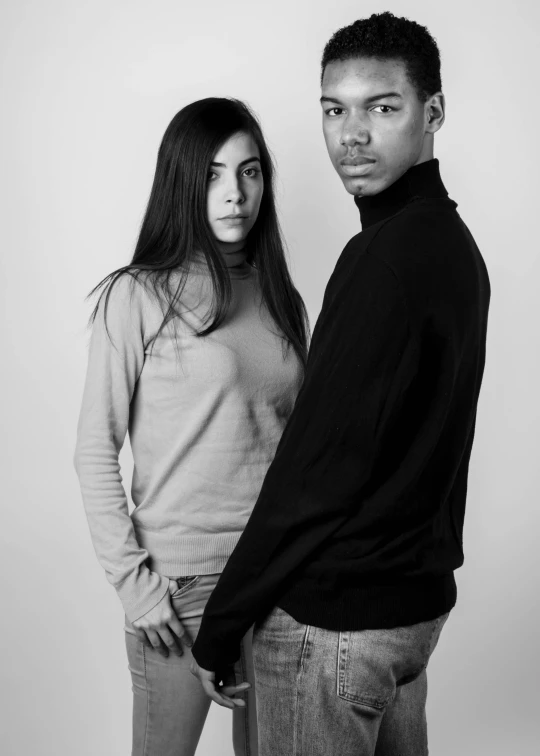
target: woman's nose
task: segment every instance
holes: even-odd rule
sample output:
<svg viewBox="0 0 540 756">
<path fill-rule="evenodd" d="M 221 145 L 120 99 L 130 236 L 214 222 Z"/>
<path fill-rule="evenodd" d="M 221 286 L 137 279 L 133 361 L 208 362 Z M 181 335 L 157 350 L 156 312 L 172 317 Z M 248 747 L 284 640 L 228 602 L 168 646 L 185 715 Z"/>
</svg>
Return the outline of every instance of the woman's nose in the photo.
<svg viewBox="0 0 540 756">
<path fill-rule="evenodd" d="M 227 188 L 226 197 L 227 202 L 235 203 L 239 203 L 243 202 L 245 198 L 240 185 L 240 183 L 237 179 L 232 181 L 231 181 Z"/>
</svg>

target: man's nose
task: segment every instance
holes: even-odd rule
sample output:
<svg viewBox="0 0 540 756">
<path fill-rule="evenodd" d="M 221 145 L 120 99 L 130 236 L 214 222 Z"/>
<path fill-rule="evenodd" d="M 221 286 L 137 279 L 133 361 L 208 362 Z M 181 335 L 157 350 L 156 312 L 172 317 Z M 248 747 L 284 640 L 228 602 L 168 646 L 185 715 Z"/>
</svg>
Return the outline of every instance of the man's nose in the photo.
<svg viewBox="0 0 540 756">
<path fill-rule="evenodd" d="M 340 141 L 342 145 L 346 146 L 348 148 L 352 148 L 356 145 L 365 145 L 369 143 L 370 139 L 370 133 L 367 124 L 362 119 L 356 118 L 350 118 L 345 121 Z"/>
</svg>

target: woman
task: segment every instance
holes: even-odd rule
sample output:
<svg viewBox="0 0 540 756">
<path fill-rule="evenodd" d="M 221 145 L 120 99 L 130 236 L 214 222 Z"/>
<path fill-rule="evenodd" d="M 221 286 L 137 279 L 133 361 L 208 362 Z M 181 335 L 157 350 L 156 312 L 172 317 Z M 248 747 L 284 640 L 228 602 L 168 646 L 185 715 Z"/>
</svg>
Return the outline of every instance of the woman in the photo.
<svg viewBox="0 0 540 756">
<path fill-rule="evenodd" d="M 272 162 L 258 123 L 246 106 L 237 100 L 210 98 L 190 104 L 173 117 L 160 146 L 154 182 L 132 263 L 110 274 L 94 291 L 102 289 L 93 316 L 93 329 L 75 460 L 93 541 L 99 559 L 125 608 L 127 652 L 133 685 L 133 756 L 186 756 L 194 754 L 210 704 L 196 678 L 190 674 L 191 650 L 206 602 L 247 521 L 299 389 L 306 357 L 307 323 L 304 305 L 289 277 L 274 204 Z M 248 691 L 245 708 L 233 706 L 233 738 L 235 754 L 256 754 L 254 694 Z M 130 517 L 117 459 L 128 430 L 134 459 L 132 496 L 135 507 Z M 250 638 L 246 637 L 238 673 L 250 678 Z"/>
</svg>

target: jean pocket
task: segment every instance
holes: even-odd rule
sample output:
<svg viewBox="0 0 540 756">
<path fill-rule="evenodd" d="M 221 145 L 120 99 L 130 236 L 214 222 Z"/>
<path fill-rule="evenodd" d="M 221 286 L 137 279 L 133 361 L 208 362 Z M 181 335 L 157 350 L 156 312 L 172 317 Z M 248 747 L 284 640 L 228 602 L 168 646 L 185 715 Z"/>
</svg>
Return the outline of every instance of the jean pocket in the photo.
<svg viewBox="0 0 540 756">
<path fill-rule="evenodd" d="M 199 582 L 201 576 L 188 576 L 184 577 L 172 578 L 176 581 L 178 585 L 178 589 L 171 594 L 170 597 L 172 599 L 178 598 L 182 596 Z"/>
<path fill-rule="evenodd" d="M 339 633 L 338 654 L 338 696 L 351 703 L 362 705 L 377 709 L 384 709 L 395 695 L 395 681 L 389 667 L 382 645 L 377 644 L 373 631 L 343 631 Z"/>
<path fill-rule="evenodd" d="M 408 626 L 385 629 L 341 632 L 339 638 L 338 679 L 338 695 L 345 700 L 383 710 L 393 699 L 397 687 L 413 681 L 423 672 L 436 645 L 443 626 L 449 614 L 447 614 L 436 619 Z"/>
</svg>

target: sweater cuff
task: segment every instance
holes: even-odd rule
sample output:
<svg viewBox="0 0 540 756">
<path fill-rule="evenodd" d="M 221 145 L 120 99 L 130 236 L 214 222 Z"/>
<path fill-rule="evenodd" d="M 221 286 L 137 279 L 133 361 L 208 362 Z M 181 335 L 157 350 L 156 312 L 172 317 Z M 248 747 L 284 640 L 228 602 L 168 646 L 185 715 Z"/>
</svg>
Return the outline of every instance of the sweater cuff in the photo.
<svg viewBox="0 0 540 756">
<path fill-rule="evenodd" d="M 209 639 L 205 630 L 203 620 L 197 638 L 191 650 L 194 658 L 197 663 L 202 669 L 218 673 L 235 664 L 241 656 L 241 643 L 236 643 L 232 644 Z"/>
<path fill-rule="evenodd" d="M 126 615 L 130 622 L 132 623 L 139 619 L 156 606 L 164 597 L 168 593 L 170 580 L 168 578 L 157 573 L 148 571 L 145 576 L 145 580 L 139 579 L 133 589 L 130 585 L 130 591 L 119 589 L 118 594 L 123 606 Z"/>
</svg>

